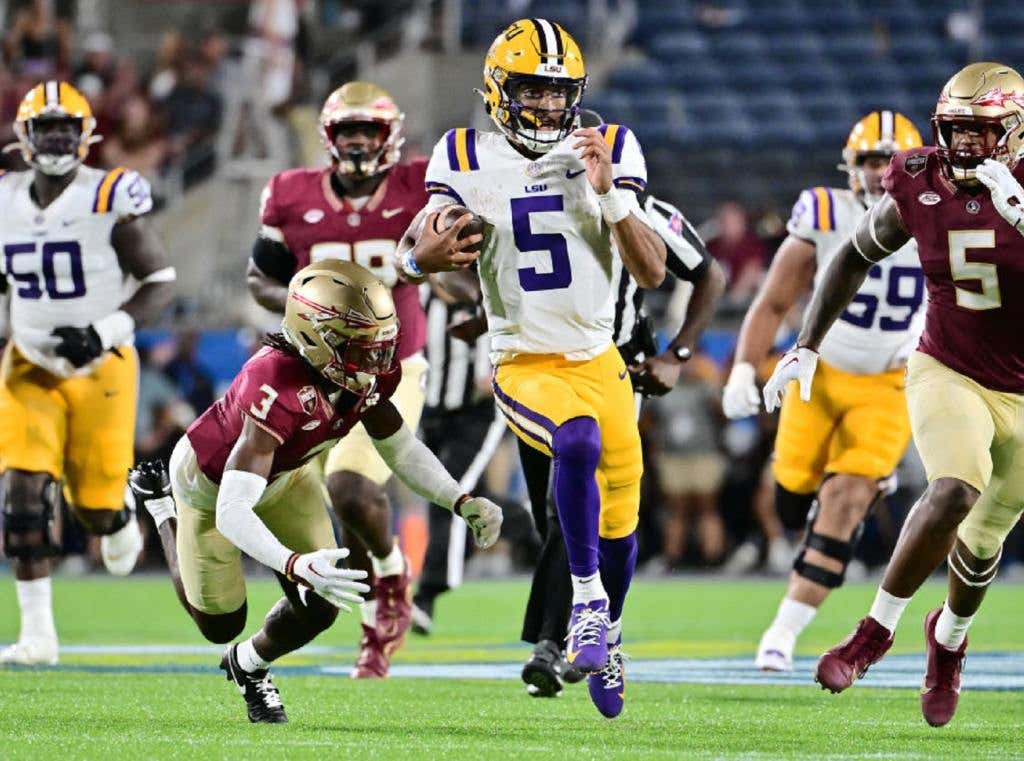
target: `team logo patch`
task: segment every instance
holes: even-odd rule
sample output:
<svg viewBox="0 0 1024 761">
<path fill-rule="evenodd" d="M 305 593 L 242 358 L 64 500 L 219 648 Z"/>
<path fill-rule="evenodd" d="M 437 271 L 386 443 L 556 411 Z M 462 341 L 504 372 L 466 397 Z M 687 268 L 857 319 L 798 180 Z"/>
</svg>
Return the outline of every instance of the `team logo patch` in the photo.
<svg viewBox="0 0 1024 761">
<path fill-rule="evenodd" d="M 971 214 L 978 214 L 981 210 L 981 203 L 976 199 L 970 199 L 966 204 L 966 211 Z"/>
<path fill-rule="evenodd" d="M 675 212 L 670 219 L 668 226 L 671 231 L 678 235 L 682 235 L 683 223 L 681 215 Z"/>
<path fill-rule="evenodd" d="M 347 216 L 346 221 L 348 225 L 352 227 L 356 227 L 360 225 L 361 219 L 359 213 L 352 212 Z"/>
<path fill-rule="evenodd" d="M 528 176 L 534 178 L 539 176 L 543 173 L 543 168 L 540 163 L 536 162 L 531 162 L 526 165 L 525 171 Z"/>
<path fill-rule="evenodd" d="M 311 415 L 315 412 L 317 404 L 317 396 L 316 389 L 310 385 L 301 387 L 297 393 L 299 400 L 305 412 Z M 311 430 L 311 428 L 302 427 L 306 430 Z"/>
<path fill-rule="evenodd" d="M 325 214 L 322 209 L 314 208 L 306 211 L 303 216 L 303 220 L 308 223 L 313 224 L 320 222 L 324 218 Z"/>
<path fill-rule="evenodd" d="M 929 206 L 938 204 L 941 200 L 941 197 L 936 193 L 929 191 L 919 193 L 918 199 L 920 203 Z"/>
<path fill-rule="evenodd" d="M 923 171 L 927 164 L 927 155 L 916 154 L 907 157 L 904 163 L 904 169 L 906 173 L 913 177 L 915 177 Z"/>
</svg>

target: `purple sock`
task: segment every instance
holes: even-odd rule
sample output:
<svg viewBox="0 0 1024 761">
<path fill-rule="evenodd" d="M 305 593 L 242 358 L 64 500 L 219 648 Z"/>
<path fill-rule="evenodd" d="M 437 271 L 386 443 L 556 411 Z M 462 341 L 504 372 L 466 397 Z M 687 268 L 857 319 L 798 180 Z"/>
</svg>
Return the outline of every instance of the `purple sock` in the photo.
<svg viewBox="0 0 1024 761">
<path fill-rule="evenodd" d="M 598 532 L 600 509 L 600 495 L 595 476 L 601 450 L 600 430 L 595 420 L 589 417 L 578 417 L 565 422 L 557 428 L 552 437 L 553 465 L 553 485 L 556 507 L 565 541 L 571 575 L 583 577 L 591 576 L 599 569 Z"/>
<path fill-rule="evenodd" d="M 599 543 L 601 577 L 603 585 L 609 596 L 609 609 L 610 619 L 613 623 L 621 618 L 625 599 L 636 566 L 638 549 L 636 531 L 626 537 L 617 539 L 600 538 Z"/>
</svg>

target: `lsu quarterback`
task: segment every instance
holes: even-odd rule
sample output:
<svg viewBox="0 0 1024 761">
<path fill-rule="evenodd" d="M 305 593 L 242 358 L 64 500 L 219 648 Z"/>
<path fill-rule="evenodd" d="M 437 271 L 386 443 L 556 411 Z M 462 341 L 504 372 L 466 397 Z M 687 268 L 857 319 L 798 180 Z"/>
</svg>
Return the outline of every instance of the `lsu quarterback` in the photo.
<svg viewBox="0 0 1024 761">
<path fill-rule="evenodd" d="M 33 171 L 0 173 L 0 239 L 3 279 L 10 296 L 11 337 L 0 364 L 0 468 L 3 480 L 4 548 L 13 562 L 21 619 L 19 640 L 0 653 L 1 663 L 54 664 L 58 657 L 58 641 L 51 608 L 50 560 L 60 549 L 58 522 L 62 488 L 77 518 L 89 533 L 101 535 L 102 558 L 110 573 L 129 574 L 143 545 L 133 509 L 125 504 L 127 472 L 133 461 L 133 436 L 137 394 L 138 360 L 132 344 L 135 324 L 156 317 L 172 298 L 175 275 L 159 240 L 142 217 L 153 208 L 148 183 L 138 174 L 120 167 L 109 171 L 80 166 L 93 142 L 96 123 L 87 100 L 67 82 L 47 81 L 31 89 L 19 104 L 14 129 L 18 140 L 8 148 L 19 150 Z"/>
<path fill-rule="evenodd" d="M 941 91 L 931 120 L 935 145 L 897 152 L 883 178 L 884 194 L 835 254 L 806 312 L 796 347 L 782 358 L 764 389 L 766 407 L 774 407 L 788 382 L 797 379 L 804 392 L 811 390 L 819 348 L 828 329 L 875 266 L 913 239 L 916 243 L 929 294 L 924 331 L 907 364 L 906 395 L 914 440 L 925 468 L 928 486 L 908 515 L 870 610 L 847 638 L 820 656 L 815 679 L 833 693 L 847 689 L 892 647 L 897 626 L 914 594 L 944 560 L 948 568 L 948 588 L 945 602 L 925 615 L 926 668 L 919 698 L 923 717 L 930 726 L 944 726 L 956 714 L 968 641 L 967 632 L 999 567 L 1003 542 L 1020 517 L 1024 500 L 1024 349 L 1020 339 L 1024 305 L 1024 79 L 1016 70 L 997 62 L 977 62 L 952 75 Z"/>
<path fill-rule="evenodd" d="M 318 120 L 321 140 L 329 159 L 328 166 L 292 169 L 273 176 L 264 189 L 260 211 L 262 227 L 254 245 L 248 271 L 248 284 L 256 301 L 278 314 L 285 311 L 288 284 L 295 271 L 312 262 L 335 259 L 353 261 L 368 269 L 391 289 L 401 326 L 397 350 L 403 373 L 394 401 L 410 429 L 416 430 L 424 404 L 427 363 L 422 352 L 426 339 L 426 321 L 416 286 L 399 280 L 391 262 L 399 240 L 427 198 L 424 186 L 426 160 L 401 163 L 404 116 L 388 92 L 371 82 L 351 81 L 338 88 L 327 97 Z M 332 505 L 347 533 L 356 536 L 349 563 L 368 572 L 373 582 L 369 599 L 361 604 L 362 634 L 360 649 L 352 674 L 354 678 L 382 678 L 388 675 L 391 654 L 401 645 L 411 620 L 409 565 L 392 533 L 391 509 L 383 487 L 393 474 L 374 448 L 362 424 L 358 425 L 333 449 L 325 465 L 325 483 Z"/>
<path fill-rule="evenodd" d="M 437 143 L 427 170 L 426 185 L 431 197 L 397 252 L 396 265 L 414 282 L 428 273 L 461 268 L 476 260 L 496 371 L 492 389 L 509 427 L 523 442 L 553 458 L 553 492 L 565 539 L 573 590 L 566 658 L 589 675 L 590 694 L 599 711 L 610 718 L 622 712 L 625 688 L 621 648 L 622 608 L 636 562 L 636 540 L 642 460 L 630 377 L 612 341 L 617 275 L 624 265 L 641 288 L 657 287 L 665 277 L 665 244 L 647 222 L 636 195 L 646 185 L 646 168 L 639 142 L 626 126 L 610 124 L 580 130 L 578 118 L 587 80 L 583 57 L 575 40 L 558 24 L 542 19 L 523 19 L 503 30 L 489 47 L 484 66 L 484 105 L 497 130 L 452 129 Z M 434 228 L 442 209 L 453 202 L 467 208 L 492 226 L 479 254 L 465 250 L 483 241 L 479 233 L 457 238 L 472 216 L 466 213 L 444 232 Z"/>
<path fill-rule="evenodd" d="M 910 439 L 910 425 L 903 388 L 904 366 L 923 328 L 924 279 L 914 241 L 909 241 L 890 257 L 877 264 L 822 343 L 815 396 L 807 403 L 791 395 L 783 403 L 772 465 L 776 481 L 776 509 L 788 529 L 806 528 L 786 592 L 775 618 L 762 637 L 755 660 L 756 667 L 769 671 L 791 671 L 795 642 L 832 589 L 840 587 L 866 517 L 904 453 Z M 787 227 L 788 235 L 773 260 L 766 282 L 747 313 L 740 332 L 734 365 L 722 395 L 725 416 L 734 419 L 757 414 L 761 401 L 755 382 L 755 367 L 769 356 L 779 325 L 793 306 L 821 279 L 833 254 L 883 193 L 882 178 L 895 152 L 922 146 L 918 129 L 901 113 L 881 109 L 867 115 L 853 126 L 842 154 L 849 189 L 816 187 L 801 192 Z"/>
</svg>

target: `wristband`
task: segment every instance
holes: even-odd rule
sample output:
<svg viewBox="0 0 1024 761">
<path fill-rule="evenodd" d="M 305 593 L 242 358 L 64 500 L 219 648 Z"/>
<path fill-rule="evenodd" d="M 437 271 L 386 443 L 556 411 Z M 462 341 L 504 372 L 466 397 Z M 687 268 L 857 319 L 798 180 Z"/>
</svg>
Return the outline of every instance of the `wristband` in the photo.
<svg viewBox="0 0 1024 761">
<path fill-rule="evenodd" d="M 287 579 L 292 582 L 297 582 L 293 575 L 294 566 L 297 560 L 300 556 L 298 552 L 293 552 L 286 562 L 284 569 L 284 574 Z"/>
<path fill-rule="evenodd" d="M 128 313 L 122 310 L 118 310 L 94 322 L 92 326 L 99 337 L 104 349 L 113 349 L 130 341 L 134 331 L 135 321 Z"/>
<path fill-rule="evenodd" d="M 462 494 L 456 501 L 453 507 L 453 512 L 462 518 L 461 507 L 463 504 L 471 499 L 471 496 L 468 494 Z"/>
<path fill-rule="evenodd" d="M 618 189 L 613 186 L 607 193 L 597 195 L 603 219 L 609 224 L 615 224 L 622 221 L 629 215 L 630 211 L 629 206 L 624 195 Z"/>
<path fill-rule="evenodd" d="M 424 277 L 424 274 L 416 262 L 413 253 L 413 249 L 409 249 L 401 258 L 401 270 L 409 277 L 415 279 L 420 279 Z"/>
</svg>

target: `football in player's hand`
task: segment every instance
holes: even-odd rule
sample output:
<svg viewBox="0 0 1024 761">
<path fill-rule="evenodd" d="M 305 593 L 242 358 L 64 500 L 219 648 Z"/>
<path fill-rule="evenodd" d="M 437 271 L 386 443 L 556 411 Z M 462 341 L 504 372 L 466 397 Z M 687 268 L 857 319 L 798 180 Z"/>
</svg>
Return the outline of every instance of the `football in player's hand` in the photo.
<svg viewBox="0 0 1024 761">
<path fill-rule="evenodd" d="M 488 225 L 483 218 L 461 205 L 452 205 L 440 211 L 434 223 L 436 233 L 442 234 L 455 224 L 461 217 L 468 213 L 473 214 L 473 218 L 459 231 L 458 239 L 461 240 L 469 236 L 476 234 L 484 235 Z M 464 250 L 475 253 L 482 249 L 484 241 L 480 242 Z"/>
</svg>

